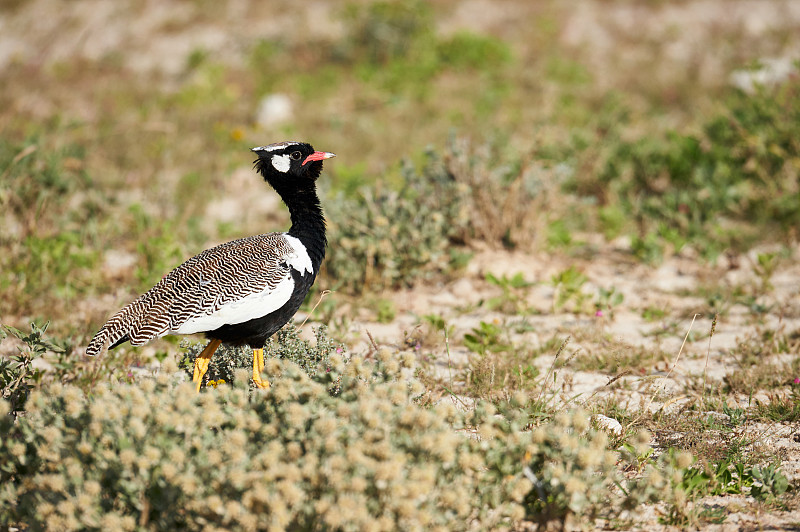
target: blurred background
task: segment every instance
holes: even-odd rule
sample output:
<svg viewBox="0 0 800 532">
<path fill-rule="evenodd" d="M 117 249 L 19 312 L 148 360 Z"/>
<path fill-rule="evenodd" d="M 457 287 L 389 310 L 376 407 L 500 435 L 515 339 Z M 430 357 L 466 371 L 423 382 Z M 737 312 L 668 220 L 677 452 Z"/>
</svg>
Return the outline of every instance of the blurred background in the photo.
<svg viewBox="0 0 800 532">
<path fill-rule="evenodd" d="M 110 314 L 195 252 L 227 239 L 288 227 L 288 215 L 251 169 L 250 147 L 283 140 L 304 140 L 339 157 L 326 165 L 322 194 L 331 227 L 329 259 L 318 289 L 333 288 L 345 296 L 457 277 L 476 249 L 504 248 L 588 258 L 609 243 L 635 260 L 654 264 L 678 252 L 716 265 L 767 241 L 787 250 L 797 242 L 800 219 L 800 113 L 798 71 L 800 52 L 800 3 L 793 1 L 676 1 L 592 0 L 568 2 L 516 0 L 341 2 L 207 1 L 3 0 L 0 13 L 0 322 L 18 327 L 52 319 L 52 332 L 82 346 Z"/>
</svg>

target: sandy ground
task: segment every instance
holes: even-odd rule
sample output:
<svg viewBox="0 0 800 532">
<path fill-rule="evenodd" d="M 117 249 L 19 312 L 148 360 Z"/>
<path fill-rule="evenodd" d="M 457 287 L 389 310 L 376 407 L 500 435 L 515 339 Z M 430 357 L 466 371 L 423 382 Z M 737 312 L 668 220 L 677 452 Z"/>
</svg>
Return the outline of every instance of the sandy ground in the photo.
<svg viewBox="0 0 800 532">
<path fill-rule="evenodd" d="M 737 345 L 765 330 L 779 330 L 794 338 L 789 353 L 775 353 L 763 359 L 764 364 L 786 365 L 787 371 L 798 350 L 800 327 L 800 247 L 796 248 L 771 278 L 774 289 L 756 301 L 771 310 L 755 316 L 744 304 L 734 304 L 718 317 L 713 336 L 709 339 L 712 323 L 707 302 L 693 293 L 713 284 L 732 289 L 737 286 L 758 286 L 759 280 L 753 268 L 758 252 L 769 252 L 769 248 L 754 250 L 740 261 L 721 260 L 716 268 L 701 264 L 690 252 L 669 259 L 655 269 L 633 261 L 624 248 L 613 244 L 600 247 L 591 259 L 567 259 L 563 257 L 486 250 L 475 255 L 464 276 L 450 283 L 381 294 L 394 303 L 398 315 L 389 323 L 378 323 L 371 312 L 363 309 L 359 317 L 346 325 L 353 352 L 369 351 L 370 336 L 379 344 L 410 350 L 407 339 L 413 337 L 424 315 L 435 314 L 443 317 L 452 330 L 448 356 L 443 340 L 428 336 L 418 350 L 434 362 L 436 374 L 448 385 L 462 377 L 472 355 L 460 340 L 482 321 L 503 324 L 519 322 L 521 316 L 488 310 L 485 301 L 500 295 L 502 290 L 485 281 L 486 273 L 511 276 L 519 272 L 532 284 L 525 300 L 532 314 L 524 316 L 527 332 L 511 334 L 515 345 L 537 348 L 554 336 L 560 339 L 573 337 L 561 359 L 583 353 L 592 356 L 607 355 L 609 349 L 630 350 L 640 347 L 663 351 L 668 358 L 638 373 L 615 379 L 612 373 L 597 371 L 577 371 L 566 367 L 558 370 L 555 389 L 590 406 L 610 397 L 637 413 L 640 408 L 692 416 L 726 416 L 712 412 L 684 412 L 687 407 L 701 399 L 686 387 L 704 376 L 710 385 L 718 384 L 739 368 L 735 351 Z M 748 422 L 726 435 L 708 433 L 709 442 L 718 437 L 747 439 L 751 450 L 779 456 L 783 472 L 794 486 L 800 485 L 800 427 L 794 424 Z M 722 525 L 709 525 L 709 530 L 788 530 L 800 528 L 800 509 L 766 509 L 749 496 L 709 497 L 698 502 L 710 509 L 724 509 L 728 517 Z M 596 293 L 598 287 L 613 287 L 625 297 L 617 309 L 600 317 L 588 313 L 578 314 L 554 311 L 552 275 L 574 265 L 590 279 L 584 286 L 585 293 Z M 669 529 L 658 523 L 657 508 L 642 508 L 630 516 L 637 526 L 648 530 Z M 766 391 L 756 391 L 750 396 L 728 397 L 728 406 L 747 409 L 755 400 L 770 401 Z M 556 349 L 533 358 L 542 375 L 552 366 Z M 648 322 L 641 315 L 647 307 L 663 309 L 668 313 L 664 319 Z M 659 336 L 652 334 L 666 327 L 668 322 L 677 324 L 669 335 Z M 788 387 L 770 393 L 787 394 Z M 656 444 L 669 445 L 664 437 Z"/>
</svg>

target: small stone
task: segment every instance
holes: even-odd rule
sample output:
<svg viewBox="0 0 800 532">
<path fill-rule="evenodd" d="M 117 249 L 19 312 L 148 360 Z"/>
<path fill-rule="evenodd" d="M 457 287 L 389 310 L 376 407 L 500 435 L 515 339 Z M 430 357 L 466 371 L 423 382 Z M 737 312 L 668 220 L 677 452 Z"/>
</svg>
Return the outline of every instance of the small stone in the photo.
<svg viewBox="0 0 800 532">
<path fill-rule="evenodd" d="M 601 414 L 596 414 L 591 417 L 592 422 L 598 429 L 610 434 L 618 435 L 622 435 L 622 425 L 617 420 Z"/>
<path fill-rule="evenodd" d="M 256 121 L 258 125 L 265 129 L 274 127 L 290 121 L 293 117 L 293 106 L 289 96 L 279 93 L 268 95 L 261 99 L 258 108 L 256 116 Z"/>
<path fill-rule="evenodd" d="M 730 83 L 735 87 L 749 94 L 754 94 L 758 86 L 774 86 L 779 84 L 797 74 L 797 70 L 794 59 L 790 57 L 780 57 L 778 58 L 766 58 L 759 60 L 760 68 L 734 71 L 730 76 Z"/>
<path fill-rule="evenodd" d="M 103 267 L 105 272 L 110 276 L 114 277 L 123 275 L 128 271 L 134 268 L 137 262 L 137 256 L 134 254 L 123 250 L 109 249 L 104 253 L 103 260 Z"/>
</svg>

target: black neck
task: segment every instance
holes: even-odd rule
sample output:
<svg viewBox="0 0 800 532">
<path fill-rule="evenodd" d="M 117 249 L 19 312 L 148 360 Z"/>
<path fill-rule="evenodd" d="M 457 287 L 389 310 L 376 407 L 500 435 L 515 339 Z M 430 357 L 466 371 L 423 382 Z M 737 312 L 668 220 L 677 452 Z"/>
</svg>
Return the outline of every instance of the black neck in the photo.
<svg viewBox="0 0 800 532">
<path fill-rule="evenodd" d="M 315 276 L 324 258 L 327 244 L 325 219 L 315 187 L 302 190 L 296 190 L 289 193 L 280 194 L 290 213 L 292 225 L 288 234 L 299 239 L 305 247 L 312 262 Z"/>
</svg>

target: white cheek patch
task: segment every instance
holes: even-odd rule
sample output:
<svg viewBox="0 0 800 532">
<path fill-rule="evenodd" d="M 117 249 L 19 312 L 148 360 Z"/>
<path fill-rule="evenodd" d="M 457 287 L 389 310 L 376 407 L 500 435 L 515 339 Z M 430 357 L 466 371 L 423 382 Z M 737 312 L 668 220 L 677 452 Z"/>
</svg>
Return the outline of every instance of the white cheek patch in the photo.
<svg viewBox="0 0 800 532">
<path fill-rule="evenodd" d="M 280 172 L 285 173 L 289 170 L 291 163 L 290 159 L 288 155 L 272 155 L 271 162 L 274 168 Z"/>
</svg>

